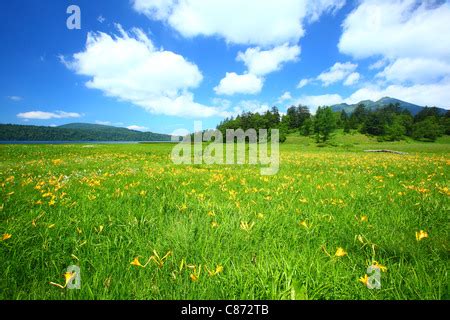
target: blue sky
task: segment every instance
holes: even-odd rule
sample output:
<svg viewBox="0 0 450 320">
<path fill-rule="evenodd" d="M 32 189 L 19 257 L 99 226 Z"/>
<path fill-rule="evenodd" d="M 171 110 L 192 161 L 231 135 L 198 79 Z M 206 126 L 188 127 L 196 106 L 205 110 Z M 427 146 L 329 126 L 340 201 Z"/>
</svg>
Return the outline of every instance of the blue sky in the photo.
<svg viewBox="0 0 450 320">
<path fill-rule="evenodd" d="M 306 104 L 313 110 L 318 106 L 344 102 L 353 103 L 367 99 L 376 100 L 386 95 L 421 105 L 434 105 L 448 109 L 450 105 L 450 35 L 442 30 L 450 30 L 450 5 L 448 1 L 322 0 L 318 1 L 296 0 L 226 0 L 127 0 L 110 2 L 106 0 L 38 1 L 0 1 L 1 72 L 0 77 L 0 122 L 39 125 L 59 125 L 72 122 L 108 124 L 156 132 L 170 133 L 179 128 L 192 129 L 194 120 L 202 120 L 205 127 L 212 128 L 224 118 L 245 111 L 261 112 L 275 105 L 283 112 L 292 104 Z M 81 11 L 81 30 L 69 30 L 66 25 L 68 5 L 78 5 Z"/>
</svg>

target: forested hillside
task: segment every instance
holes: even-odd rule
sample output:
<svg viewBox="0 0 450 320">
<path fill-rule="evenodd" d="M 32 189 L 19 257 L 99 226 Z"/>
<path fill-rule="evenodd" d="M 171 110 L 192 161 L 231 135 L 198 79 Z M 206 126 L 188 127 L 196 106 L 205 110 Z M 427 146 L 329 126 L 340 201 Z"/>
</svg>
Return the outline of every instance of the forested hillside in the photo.
<svg viewBox="0 0 450 320">
<path fill-rule="evenodd" d="M 0 124 L 0 141 L 170 141 L 171 137 L 168 135 L 149 132 L 141 132 L 122 128 L 92 124 L 71 124 L 59 127 L 30 126 L 5 124 Z"/>
</svg>

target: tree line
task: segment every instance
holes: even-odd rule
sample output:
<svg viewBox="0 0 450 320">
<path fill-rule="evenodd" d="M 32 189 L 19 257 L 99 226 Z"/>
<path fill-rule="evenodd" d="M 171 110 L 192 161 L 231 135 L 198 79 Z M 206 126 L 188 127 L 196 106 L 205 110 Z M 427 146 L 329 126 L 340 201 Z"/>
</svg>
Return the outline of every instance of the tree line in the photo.
<svg viewBox="0 0 450 320">
<path fill-rule="evenodd" d="M 0 124 L 0 141 L 170 141 L 171 137 L 168 135 L 152 133 L 153 132 L 140 132 L 129 130 L 125 128 L 119 128 L 93 125 L 91 128 L 81 129 L 83 128 L 65 128 L 55 127 L 33 126 L 16 125 L 8 124 L 6 125 Z"/>
<path fill-rule="evenodd" d="M 445 134 L 450 135 L 450 110 L 443 114 L 437 107 L 426 107 L 414 116 L 406 109 L 400 108 L 399 104 L 390 104 L 384 107 L 372 110 L 368 108 L 363 104 L 359 104 L 352 113 L 348 113 L 344 110 L 336 112 L 329 106 L 319 107 L 313 116 L 308 107 L 302 105 L 289 107 L 285 115 L 281 115 L 276 106 L 262 114 L 258 113 L 246 112 L 240 115 L 223 120 L 216 128 L 224 134 L 229 129 L 241 129 L 245 130 L 252 129 L 276 129 L 280 129 L 280 142 L 285 142 L 287 134 L 297 132 L 302 135 L 315 137 L 317 143 L 329 140 L 335 130 L 340 129 L 345 133 L 358 132 L 372 136 L 376 136 L 379 141 L 395 141 L 410 137 L 416 140 L 427 141 L 434 141 L 439 137 Z"/>
</svg>

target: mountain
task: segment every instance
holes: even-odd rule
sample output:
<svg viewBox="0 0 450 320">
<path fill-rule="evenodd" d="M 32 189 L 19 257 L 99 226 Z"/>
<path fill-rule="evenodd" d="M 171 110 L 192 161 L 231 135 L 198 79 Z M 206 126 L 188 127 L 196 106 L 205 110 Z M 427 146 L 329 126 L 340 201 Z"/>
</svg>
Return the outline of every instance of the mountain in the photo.
<svg viewBox="0 0 450 320">
<path fill-rule="evenodd" d="M 56 127 L 35 126 L 23 125 L 0 124 L 0 141 L 171 141 L 170 135 L 147 132 L 143 132 L 110 126 L 84 123 L 72 123 Z"/>
<path fill-rule="evenodd" d="M 350 104 L 345 103 L 334 105 L 332 107 L 333 111 L 340 111 L 344 110 L 348 113 L 352 113 L 356 107 L 360 104 L 364 104 L 368 109 L 373 110 L 379 109 L 389 105 L 390 104 L 394 104 L 398 103 L 401 108 L 410 111 L 413 116 L 420 112 L 424 107 L 410 103 L 398 99 L 387 97 L 385 97 L 375 102 L 370 100 L 365 100 L 358 103 L 349 105 Z M 448 110 L 438 108 L 443 114 Z"/>
</svg>

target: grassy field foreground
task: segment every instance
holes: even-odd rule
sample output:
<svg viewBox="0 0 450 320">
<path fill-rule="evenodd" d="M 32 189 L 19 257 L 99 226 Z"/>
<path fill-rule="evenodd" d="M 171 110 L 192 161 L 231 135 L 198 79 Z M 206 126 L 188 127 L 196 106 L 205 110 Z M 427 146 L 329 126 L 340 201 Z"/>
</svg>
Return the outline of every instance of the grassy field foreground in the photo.
<svg viewBox="0 0 450 320">
<path fill-rule="evenodd" d="M 446 141 L 434 144 L 406 143 L 381 144 L 358 137 L 342 137 L 335 147 L 318 148 L 309 140 L 291 137 L 281 148 L 281 168 L 276 176 L 261 176 L 258 166 L 175 166 L 170 161 L 171 145 L 40 145 L 0 146 L 0 299 L 448 299 L 448 281 L 447 277 L 449 240 L 448 233 L 450 143 Z M 64 285 L 64 271 L 70 265 L 79 265 L 81 272 L 81 290 L 62 289 L 48 283 L 53 282 Z M 381 290 L 371 290 L 364 285 L 366 270 L 372 264 L 381 268 Z M 375 147 L 409 151 L 410 155 L 376 154 L 361 152 L 365 148 Z"/>
</svg>

